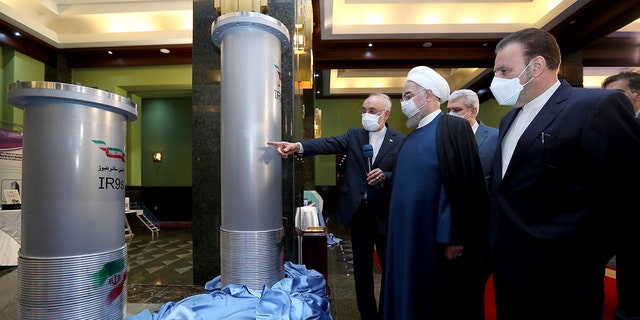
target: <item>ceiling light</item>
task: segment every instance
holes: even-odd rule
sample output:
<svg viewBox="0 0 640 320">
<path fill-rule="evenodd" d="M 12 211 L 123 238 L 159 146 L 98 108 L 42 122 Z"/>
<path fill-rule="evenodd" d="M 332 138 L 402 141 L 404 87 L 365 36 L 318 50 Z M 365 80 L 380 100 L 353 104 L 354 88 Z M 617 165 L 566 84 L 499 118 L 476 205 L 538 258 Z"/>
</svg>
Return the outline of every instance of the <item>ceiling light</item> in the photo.
<svg viewBox="0 0 640 320">
<path fill-rule="evenodd" d="M 161 48 L 160 51 L 162 53 L 166 54 L 170 53 L 170 50 L 165 48 Z"/>
<path fill-rule="evenodd" d="M 114 53 L 110 50 L 106 52 L 110 55 L 111 55 Z"/>
<path fill-rule="evenodd" d="M 17 37 L 21 37 L 21 33 L 19 31 L 15 31 L 17 32 L 14 32 L 14 35 Z"/>
<path fill-rule="evenodd" d="M 425 48 L 428 48 L 432 46 L 433 45 L 432 42 L 426 42 L 421 45 Z"/>
<path fill-rule="evenodd" d="M 373 47 L 373 43 L 368 43 L 368 47 Z"/>
</svg>

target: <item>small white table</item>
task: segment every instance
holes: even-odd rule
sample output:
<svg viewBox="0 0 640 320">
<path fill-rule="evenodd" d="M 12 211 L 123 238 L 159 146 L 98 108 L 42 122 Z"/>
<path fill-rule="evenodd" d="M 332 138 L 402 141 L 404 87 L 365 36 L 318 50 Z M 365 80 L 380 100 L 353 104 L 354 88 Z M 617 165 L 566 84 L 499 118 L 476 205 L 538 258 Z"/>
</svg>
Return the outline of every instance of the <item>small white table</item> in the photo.
<svg viewBox="0 0 640 320">
<path fill-rule="evenodd" d="M 0 266 L 17 266 L 19 252 L 21 245 L 21 210 L 0 210 Z"/>
</svg>

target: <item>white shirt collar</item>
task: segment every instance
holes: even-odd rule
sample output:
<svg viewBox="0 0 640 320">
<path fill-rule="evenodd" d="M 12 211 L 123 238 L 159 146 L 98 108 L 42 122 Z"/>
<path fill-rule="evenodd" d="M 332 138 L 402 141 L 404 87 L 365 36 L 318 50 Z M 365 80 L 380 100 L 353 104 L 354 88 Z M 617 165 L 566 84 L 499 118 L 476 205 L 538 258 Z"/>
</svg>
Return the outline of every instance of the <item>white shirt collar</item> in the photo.
<svg viewBox="0 0 640 320">
<path fill-rule="evenodd" d="M 479 126 L 479 122 L 476 120 L 474 124 L 471 126 L 474 133 L 474 134 L 476 133 Z"/>
<path fill-rule="evenodd" d="M 417 128 L 418 129 L 426 125 L 435 119 L 435 117 L 441 113 L 442 113 L 441 109 L 437 109 L 437 110 L 429 114 L 419 121 Z"/>
<path fill-rule="evenodd" d="M 556 81 L 554 84 L 539 96 L 529 102 L 522 107 L 522 112 L 526 113 L 530 112 L 539 111 L 550 98 L 560 85 L 560 81 Z"/>
<path fill-rule="evenodd" d="M 387 130 L 387 126 L 385 124 L 382 129 L 383 130 L 377 131 L 369 132 L 369 136 L 370 140 L 375 137 L 378 138 L 382 139 L 385 135 Z"/>
</svg>

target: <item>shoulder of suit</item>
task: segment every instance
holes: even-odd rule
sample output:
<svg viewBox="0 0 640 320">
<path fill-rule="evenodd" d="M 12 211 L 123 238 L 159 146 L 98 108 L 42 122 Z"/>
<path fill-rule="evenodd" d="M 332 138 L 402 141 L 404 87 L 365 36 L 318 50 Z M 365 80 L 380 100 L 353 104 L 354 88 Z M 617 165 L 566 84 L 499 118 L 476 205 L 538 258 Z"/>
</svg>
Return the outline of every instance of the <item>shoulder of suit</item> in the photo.
<svg viewBox="0 0 640 320">
<path fill-rule="evenodd" d="M 392 128 L 391 126 L 387 124 L 387 134 L 390 134 L 402 136 L 403 136 L 404 138 L 405 134 L 397 130 Z"/>
<path fill-rule="evenodd" d="M 489 126 L 478 120 L 477 122 L 479 126 L 479 130 L 481 128 L 488 130 L 486 131 L 498 131 L 498 128 L 493 127 Z"/>
</svg>

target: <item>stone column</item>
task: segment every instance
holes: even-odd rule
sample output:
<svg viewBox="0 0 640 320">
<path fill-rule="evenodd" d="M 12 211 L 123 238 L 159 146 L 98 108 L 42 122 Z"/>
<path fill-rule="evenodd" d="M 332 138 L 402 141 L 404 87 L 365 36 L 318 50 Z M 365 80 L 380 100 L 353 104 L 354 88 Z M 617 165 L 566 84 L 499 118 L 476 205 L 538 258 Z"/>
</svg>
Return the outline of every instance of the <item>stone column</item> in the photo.
<svg viewBox="0 0 640 320">
<path fill-rule="evenodd" d="M 202 285 L 220 274 L 220 220 L 221 216 L 220 151 L 220 54 L 211 39 L 211 25 L 218 15 L 215 9 L 213 0 L 193 0 L 192 90 L 192 102 L 193 106 L 192 125 L 192 187 L 193 277 L 193 284 Z"/>
</svg>

